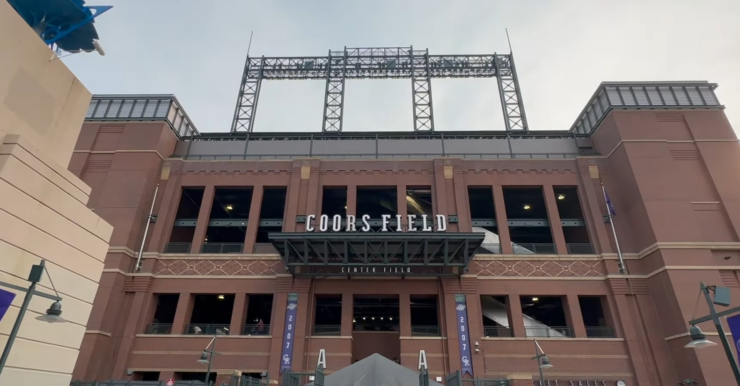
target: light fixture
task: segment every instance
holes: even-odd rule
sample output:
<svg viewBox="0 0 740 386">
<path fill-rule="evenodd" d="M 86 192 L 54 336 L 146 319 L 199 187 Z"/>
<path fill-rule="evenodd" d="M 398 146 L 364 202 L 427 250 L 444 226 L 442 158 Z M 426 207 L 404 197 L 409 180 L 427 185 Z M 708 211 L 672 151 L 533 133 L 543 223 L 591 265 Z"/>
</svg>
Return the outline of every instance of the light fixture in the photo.
<svg viewBox="0 0 740 386">
<path fill-rule="evenodd" d="M 61 301 L 55 301 L 46 312 L 45 314 L 40 316 L 36 317 L 37 320 L 44 321 L 50 323 L 63 323 L 67 321 L 61 317 L 62 312 L 61 307 Z"/>
<path fill-rule="evenodd" d="M 542 355 L 540 359 L 540 366 L 538 366 L 542 369 L 546 369 L 553 368 L 553 366 L 549 361 L 549 360 L 546 355 Z"/>
<path fill-rule="evenodd" d="M 375 317 L 371 317 L 371 320 L 375 320 Z"/>
<path fill-rule="evenodd" d="M 532 297 L 532 301 L 536 301 L 535 302 L 539 300 L 538 297 Z"/>
<path fill-rule="evenodd" d="M 345 211 L 347 208 L 346 204 L 344 207 Z"/>
<path fill-rule="evenodd" d="M 230 205 L 226 205 L 225 209 L 228 211 L 229 211 L 233 210 L 233 206 L 229 204 Z"/>
<path fill-rule="evenodd" d="M 356 323 L 356 319 L 354 317 L 352 322 L 355 323 Z"/>
<path fill-rule="evenodd" d="M 362 320 L 366 320 L 366 316 L 365 318 L 363 315 Z"/>
<path fill-rule="evenodd" d="M 563 200 L 565 199 L 565 195 L 563 194 L 559 194 L 557 197 L 558 200 Z"/>
<path fill-rule="evenodd" d="M 688 348 L 700 349 L 717 345 L 716 343 L 706 339 L 705 335 L 698 326 L 691 326 L 689 331 L 690 333 L 691 341 L 683 347 Z"/>
<path fill-rule="evenodd" d="M 218 299 L 220 300 L 224 300 L 225 298 L 226 297 L 222 294 L 220 295 L 218 295 Z"/>
<path fill-rule="evenodd" d="M 197 360 L 197 363 L 209 363 L 208 354 L 205 350 L 201 355 L 199 360 Z"/>
<path fill-rule="evenodd" d="M 389 320 L 392 321 L 393 321 L 393 317 L 389 317 Z"/>
<path fill-rule="evenodd" d="M 384 316 L 383 318 L 381 315 L 380 320 L 384 320 Z"/>
<path fill-rule="evenodd" d="M 531 208 L 532 207 L 528 204 L 525 204 L 523 207 L 524 210 L 530 210 Z"/>
</svg>

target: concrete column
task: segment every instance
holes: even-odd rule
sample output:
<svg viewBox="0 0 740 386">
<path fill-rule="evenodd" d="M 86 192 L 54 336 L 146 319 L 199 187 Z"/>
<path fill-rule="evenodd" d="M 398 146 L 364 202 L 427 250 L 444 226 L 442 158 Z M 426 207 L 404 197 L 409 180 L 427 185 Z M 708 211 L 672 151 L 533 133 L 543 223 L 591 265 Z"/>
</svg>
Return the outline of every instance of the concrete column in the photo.
<svg viewBox="0 0 740 386">
<path fill-rule="evenodd" d="M 246 318 L 248 297 L 246 293 L 236 293 L 235 296 L 231 319 L 230 328 L 229 335 L 243 335 L 243 331 L 245 323 Z"/>
<path fill-rule="evenodd" d="M 507 311 L 509 318 L 510 328 L 513 337 L 527 337 L 525 326 L 524 325 L 522 308 L 519 294 L 513 294 L 508 296 L 506 301 Z"/>
<path fill-rule="evenodd" d="M 245 237 L 243 252 L 249 254 L 253 253 L 259 225 L 262 200 L 264 191 L 264 187 L 260 185 L 254 185 L 249 214 L 248 225 Z"/>
<path fill-rule="evenodd" d="M 575 338 L 587 338 L 587 332 L 584 323 L 580 306 L 578 295 L 574 294 L 568 294 L 564 299 L 564 308 L 566 319 L 570 328 L 572 328 Z"/>
<path fill-rule="evenodd" d="M 543 185 L 543 191 L 547 209 L 551 232 L 557 253 L 560 255 L 568 255 L 567 247 L 563 233 L 562 224 L 558 210 L 556 198 L 554 193 L 554 189 L 553 185 Z"/>
<path fill-rule="evenodd" d="M 357 215 L 357 185 L 347 185 L 347 198 L 346 207 L 347 205 L 346 214 L 349 215 Z"/>
<path fill-rule="evenodd" d="M 192 314 L 192 310 L 194 301 L 192 293 L 180 293 L 177 307 L 174 319 L 173 321 L 172 334 L 177 335 L 184 333 L 186 324 L 188 324 Z"/>
<path fill-rule="evenodd" d="M 401 219 L 402 228 L 407 229 L 408 225 L 407 210 L 407 200 L 406 202 L 407 186 L 405 185 L 397 185 L 397 214 L 402 216 Z"/>
<path fill-rule="evenodd" d="M 495 184 L 492 185 L 493 195 L 497 225 L 497 227 L 502 254 L 512 254 L 513 252 L 508 224 L 508 220 L 506 212 L 502 185 Z M 520 311 L 521 307 L 519 307 Z"/>
<path fill-rule="evenodd" d="M 341 336 L 344 337 L 352 336 L 353 328 L 353 299 L 354 295 L 351 293 L 343 293 L 342 297 L 341 314 Z"/>
<path fill-rule="evenodd" d="M 195 229 L 190 251 L 191 254 L 197 254 L 201 253 L 201 249 L 205 238 L 210 218 L 210 214 L 215 192 L 215 186 L 211 185 L 208 185 L 204 187 L 204 192 Z"/>
<path fill-rule="evenodd" d="M 401 293 L 403 294 L 399 294 L 399 309 L 400 337 L 411 337 L 411 323 L 410 300 L 410 294 L 406 293 Z"/>
</svg>

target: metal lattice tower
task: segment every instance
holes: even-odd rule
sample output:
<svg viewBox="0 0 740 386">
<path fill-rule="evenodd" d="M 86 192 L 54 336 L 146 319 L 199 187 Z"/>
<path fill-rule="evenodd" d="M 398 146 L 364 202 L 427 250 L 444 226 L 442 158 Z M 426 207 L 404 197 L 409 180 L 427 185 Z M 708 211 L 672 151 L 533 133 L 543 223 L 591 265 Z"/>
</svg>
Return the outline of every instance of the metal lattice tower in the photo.
<svg viewBox="0 0 740 386">
<path fill-rule="evenodd" d="M 343 125 L 344 95 L 346 79 L 411 79 L 414 123 L 414 131 L 427 132 L 435 130 L 433 112 L 431 78 L 497 78 L 506 131 L 529 131 L 512 54 L 462 55 L 429 55 L 428 50 L 415 50 L 411 47 L 389 48 L 346 48 L 342 51 L 329 51 L 328 56 L 302 57 L 247 57 L 232 125 L 231 132 L 253 131 L 262 80 L 326 80 L 322 132 L 341 132 Z"/>
</svg>

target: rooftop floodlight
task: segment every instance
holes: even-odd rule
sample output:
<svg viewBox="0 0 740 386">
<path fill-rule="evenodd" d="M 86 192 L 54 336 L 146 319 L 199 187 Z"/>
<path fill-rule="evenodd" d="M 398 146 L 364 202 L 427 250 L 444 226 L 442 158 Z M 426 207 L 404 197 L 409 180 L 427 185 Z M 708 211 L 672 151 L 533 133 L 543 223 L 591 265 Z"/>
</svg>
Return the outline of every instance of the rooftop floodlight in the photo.
<svg viewBox="0 0 740 386">
<path fill-rule="evenodd" d="M 61 317 L 62 311 L 62 306 L 61 301 L 55 301 L 47 310 L 45 314 L 40 316 L 36 317 L 37 320 L 44 321 L 50 323 L 63 323 L 67 321 Z"/>
<path fill-rule="evenodd" d="M 716 343 L 711 341 L 707 339 L 705 335 L 698 326 L 691 326 L 689 331 L 690 333 L 691 341 L 683 347 L 688 348 L 700 349 L 717 345 Z"/>
</svg>

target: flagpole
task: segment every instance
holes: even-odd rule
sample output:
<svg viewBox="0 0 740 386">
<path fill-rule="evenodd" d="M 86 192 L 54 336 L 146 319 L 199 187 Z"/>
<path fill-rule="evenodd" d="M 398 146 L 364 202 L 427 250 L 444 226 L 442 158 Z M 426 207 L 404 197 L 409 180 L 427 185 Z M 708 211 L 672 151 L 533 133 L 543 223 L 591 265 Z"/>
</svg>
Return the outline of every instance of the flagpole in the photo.
<svg viewBox="0 0 740 386">
<path fill-rule="evenodd" d="M 612 211 L 609 205 L 609 200 L 607 196 L 603 182 L 601 182 L 601 186 L 603 195 L 604 196 L 608 219 L 611 226 L 613 235 L 615 242 L 619 263 L 619 269 L 622 274 L 628 274 L 621 250 L 620 245 L 617 234 L 616 229 L 613 222 Z"/>
</svg>

